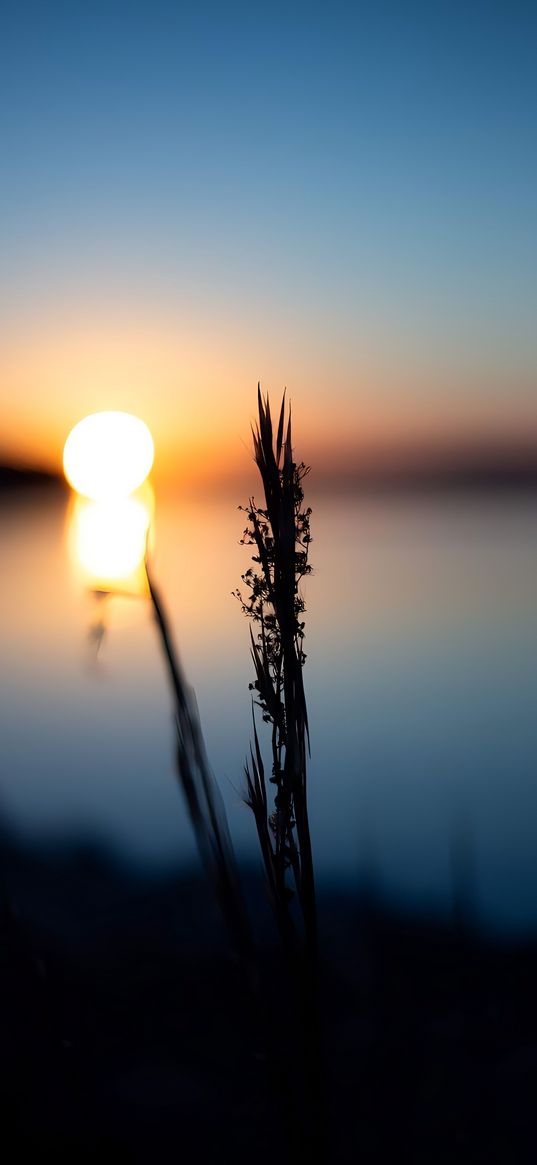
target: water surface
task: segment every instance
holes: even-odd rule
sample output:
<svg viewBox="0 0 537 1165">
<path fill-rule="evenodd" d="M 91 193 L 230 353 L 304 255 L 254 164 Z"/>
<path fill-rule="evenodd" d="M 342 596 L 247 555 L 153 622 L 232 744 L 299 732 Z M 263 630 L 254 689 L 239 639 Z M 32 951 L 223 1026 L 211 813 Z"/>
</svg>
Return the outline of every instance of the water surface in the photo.
<svg viewBox="0 0 537 1165">
<path fill-rule="evenodd" d="M 461 892 L 482 924 L 502 928 L 537 927 L 537 739 L 536 496 L 314 496 L 312 561 L 315 569 L 307 584 L 306 684 L 311 724 L 310 807 L 318 877 L 354 887 L 365 878 L 381 892 L 415 906 L 446 911 Z M 5 818 L 25 837 L 48 839 L 78 836 L 92 837 L 137 861 L 155 865 L 196 861 L 195 847 L 173 770 L 173 728 L 166 679 L 150 609 L 144 597 L 96 598 L 89 593 L 72 553 L 69 506 L 64 496 L 32 494 L 24 499 L 4 498 L 0 506 L 2 565 L 0 624 L 2 655 L 0 730 L 2 745 L 1 805 Z M 242 517 L 232 496 L 198 500 L 157 498 L 154 566 L 168 606 L 186 673 L 197 694 L 209 755 L 226 803 L 235 845 L 241 859 L 258 861 L 252 817 L 240 798 L 250 727 L 248 628 L 232 593 L 249 562 L 249 549 L 238 546 Z"/>
</svg>

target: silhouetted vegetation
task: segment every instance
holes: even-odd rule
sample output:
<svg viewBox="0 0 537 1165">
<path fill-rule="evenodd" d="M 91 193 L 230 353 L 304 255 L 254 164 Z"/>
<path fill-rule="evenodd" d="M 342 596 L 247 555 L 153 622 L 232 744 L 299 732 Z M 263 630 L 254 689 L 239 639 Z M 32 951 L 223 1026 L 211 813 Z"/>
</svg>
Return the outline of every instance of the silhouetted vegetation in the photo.
<svg viewBox="0 0 537 1165">
<path fill-rule="evenodd" d="M 263 721 L 271 726 L 271 773 L 267 778 L 254 715 L 254 742 L 245 770 L 247 786 L 246 799 L 254 814 L 270 895 L 285 945 L 295 942 L 295 924 L 291 906 L 296 891 L 309 952 L 313 955 L 316 948 L 316 916 L 314 876 L 307 801 L 307 774 L 308 722 L 302 672 L 306 656 L 303 649 L 305 605 L 299 583 L 309 572 L 310 508 L 304 506 L 303 481 L 309 470 L 306 466 L 293 460 L 291 412 L 286 416 L 285 394 L 282 400 L 277 431 L 274 436 L 270 406 L 258 388 L 258 423 L 253 431 L 254 459 L 260 472 L 265 500 L 264 508 L 256 504 L 252 496 L 245 511 L 249 520 L 241 542 L 254 547 L 253 565 L 241 576 L 248 593 L 236 592 L 245 613 L 255 626 L 256 633 L 251 632 L 251 651 L 256 677 L 250 688 L 255 692 L 254 703 L 261 711 Z"/>
<path fill-rule="evenodd" d="M 309 571 L 310 509 L 303 506 L 302 481 L 308 469 L 293 462 L 290 414 L 285 425 L 285 397 L 282 404 L 274 449 L 269 405 L 258 392 L 259 424 L 254 434 L 255 458 L 262 477 L 266 508 L 257 507 L 252 499 L 248 509 L 249 527 L 243 540 L 256 546 L 259 572 L 248 570 L 242 578 L 250 592 L 249 600 L 241 600 L 246 613 L 258 627 L 258 636 L 251 635 L 252 656 L 256 669 L 255 698 L 272 730 L 272 784 L 275 790 L 274 803 L 270 804 L 260 744 L 254 720 L 255 755 L 251 749 L 251 765 L 246 767 L 248 801 L 254 812 L 271 898 L 288 959 L 281 988 L 276 1039 L 260 963 L 256 957 L 238 876 L 224 805 L 207 760 L 195 697 L 183 675 L 162 600 L 146 560 L 148 587 L 173 693 L 177 748 L 177 771 L 202 858 L 211 880 L 233 943 L 247 972 L 248 993 L 256 1013 L 251 1015 L 262 1043 L 273 1085 L 286 1114 L 287 1139 L 300 1159 L 322 1158 L 324 1110 L 315 967 L 317 932 L 314 880 L 307 807 L 306 762 L 308 723 L 302 676 L 305 605 L 298 584 Z M 303 956 L 291 907 L 294 892 L 288 881 L 291 875 L 303 921 L 307 960 Z"/>
<path fill-rule="evenodd" d="M 227 818 L 221 795 L 208 762 L 194 690 L 189 687 L 183 674 L 162 600 L 155 584 L 149 564 L 146 558 L 146 570 L 150 596 L 167 666 L 174 703 L 177 773 L 202 859 L 216 893 L 233 942 L 240 956 L 250 963 L 252 956 L 252 942 L 249 925 L 242 898 Z"/>
</svg>

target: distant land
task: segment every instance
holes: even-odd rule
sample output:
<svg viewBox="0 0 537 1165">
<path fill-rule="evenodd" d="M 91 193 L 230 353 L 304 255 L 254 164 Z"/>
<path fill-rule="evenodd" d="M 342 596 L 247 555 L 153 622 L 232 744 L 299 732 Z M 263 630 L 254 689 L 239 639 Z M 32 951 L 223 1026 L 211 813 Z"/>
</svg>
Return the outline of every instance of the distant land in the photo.
<svg viewBox="0 0 537 1165">
<path fill-rule="evenodd" d="M 29 488 L 38 489 L 63 489 L 66 484 L 62 475 L 41 469 L 9 465 L 0 465 L 0 493 L 6 493 L 24 490 Z"/>
<path fill-rule="evenodd" d="M 339 464 L 312 455 L 312 473 L 308 483 L 308 491 L 405 493 L 537 491 L 537 446 L 493 447 L 489 446 L 447 447 L 442 449 L 370 450 L 353 454 L 343 453 Z M 41 468 L 10 464 L 0 464 L 0 494 L 28 490 L 67 489 L 63 474 Z M 221 479 L 211 473 L 206 480 L 198 478 L 195 482 L 182 481 L 179 487 L 187 493 L 202 493 L 246 487 L 243 472 L 236 476 L 225 474 Z M 158 479 L 157 485 L 174 487 L 174 480 Z"/>
<path fill-rule="evenodd" d="M 319 488 L 378 492 L 420 492 L 537 490 L 537 446 L 525 447 L 499 447 L 483 446 L 453 447 L 385 452 L 371 451 L 351 459 L 342 459 L 341 467 L 313 465 L 312 482 L 316 482 Z"/>
</svg>

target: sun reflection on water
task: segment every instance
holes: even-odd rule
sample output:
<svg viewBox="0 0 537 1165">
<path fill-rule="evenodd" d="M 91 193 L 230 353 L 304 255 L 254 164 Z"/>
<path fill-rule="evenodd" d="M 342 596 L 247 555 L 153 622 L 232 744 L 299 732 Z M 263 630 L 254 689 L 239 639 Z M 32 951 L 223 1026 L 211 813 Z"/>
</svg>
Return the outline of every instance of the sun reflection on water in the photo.
<svg viewBox="0 0 537 1165">
<path fill-rule="evenodd" d="M 69 521 L 71 554 L 87 585 L 95 590 L 147 594 L 147 582 L 144 563 L 147 548 L 151 538 L 154 509 L 154 493 L 147 481 L 140 489 L 127 497 L 106 501 L 93 501 L 78 495 L 72 499 Z"/>
</svg>

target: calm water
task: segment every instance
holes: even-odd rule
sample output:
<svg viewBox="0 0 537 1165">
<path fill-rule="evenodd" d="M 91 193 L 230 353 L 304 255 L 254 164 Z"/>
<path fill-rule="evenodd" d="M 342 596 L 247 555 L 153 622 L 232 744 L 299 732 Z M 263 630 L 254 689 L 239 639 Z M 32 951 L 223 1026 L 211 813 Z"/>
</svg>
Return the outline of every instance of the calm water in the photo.
<svg viewBox="0 0 537 1165">
<path fill-rule="evenodd" d="M 312 731 L 310 794 L 313 840 L 319 877 L 356 885 L 365 876 L 382 892 L 427 908 L 450 909 L 455 885 L 461 877 L 481 923 L 498 927 L 537 927 L 537 661 L 536 538 L 537 498 L 318 498 L 313 498 L 313 575 L 308 581 L 306 683 Z M 95 838 L 141 862 L 196 861 L 194 844 L 173 772 L 173 731 L 164 670 L 148 604 L 141 597 L 115 597 L 99 603 L 88 592 L 71 550 L 69 507 L 64 498 L 33 496 L 0 502 L 2 668 L 0 718 L 3 814 L 24 836 L 59 839 L 74 835 Z M 187 675 L 197 692 L 209 755 L 227 805 L 233 837 L 241 858 L 257 860 L 254 824 L 239 795 L 250 729 L 248 628 L 231 593 L 249 562 L 249 550 L 238 545 L 242 522 L 231 498 L 194 503 L 160 499 L 156 511 L 155 569 L 167 601 Z M 101 619 L 107 629 L 98 654 L 89 630 Z"/>
</svg>

